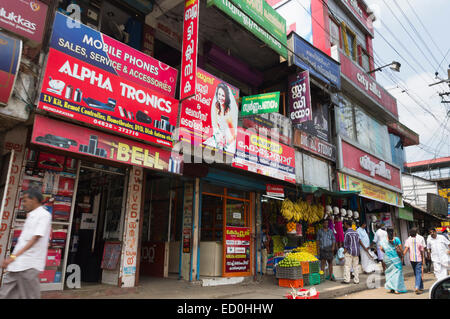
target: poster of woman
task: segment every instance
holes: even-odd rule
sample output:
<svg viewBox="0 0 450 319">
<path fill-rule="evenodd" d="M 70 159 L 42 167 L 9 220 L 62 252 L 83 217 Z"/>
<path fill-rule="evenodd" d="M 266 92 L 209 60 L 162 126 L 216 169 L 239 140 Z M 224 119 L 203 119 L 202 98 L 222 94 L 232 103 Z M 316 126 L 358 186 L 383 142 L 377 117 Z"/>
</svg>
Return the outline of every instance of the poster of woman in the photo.
<svg viewBox="0 0 450 319">
<path fill-rule="evenodd" d="M 204 144 L 212 147 L 218 150 L 222 150 L 226 152 L 234 154 L 236 149 L 236 142 L 238 119 L 238 108 L 236 100 L 229 86 L 224 82 L 220 82 L 216 87 L 214 96 L 211 105 L 211 118 L 212 136 L 205 141 Z"/>
</svg>

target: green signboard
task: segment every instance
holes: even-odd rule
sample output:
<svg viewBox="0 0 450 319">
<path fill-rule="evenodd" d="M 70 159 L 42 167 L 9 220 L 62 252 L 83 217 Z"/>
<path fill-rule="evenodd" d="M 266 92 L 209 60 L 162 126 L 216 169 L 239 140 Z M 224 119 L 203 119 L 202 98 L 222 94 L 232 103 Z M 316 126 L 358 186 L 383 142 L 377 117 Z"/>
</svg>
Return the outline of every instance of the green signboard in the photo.
<svg viewBox="0 0 450 319">
<path fill-rule="evenodd" d="M 214 5 L 237 22 L 240 24 L 283 57 L 287 59 L 287 46 L 286 23 L 285 19 L 274 10 L 266 1 L 262 0 L 207 0 L 207 6 Z"/>
<path fill-rule="evenodd" d="M 412 209 L 408 207 L 403 207 L 405 208 L 399 208 L 399 218 L 405 220 L 410 221 L 414 221 L 413 215 L 413 211 Z"/>
<path fill-rule="evenodd" d="M 271 93 L 266 93 L 253 96 L 247 96 L 242 98 L 242 108 L 241 115 L 243 116 L 260 114 L 278 112 L 279 108 L 280 92 L 275 92 Z"/>
</svg>

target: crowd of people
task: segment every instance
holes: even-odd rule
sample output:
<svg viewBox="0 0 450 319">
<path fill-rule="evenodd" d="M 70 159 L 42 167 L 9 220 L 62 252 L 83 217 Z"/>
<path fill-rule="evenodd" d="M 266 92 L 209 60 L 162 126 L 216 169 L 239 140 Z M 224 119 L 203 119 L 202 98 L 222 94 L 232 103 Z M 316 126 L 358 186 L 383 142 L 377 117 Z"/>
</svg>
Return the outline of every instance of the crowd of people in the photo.
<svg viewBox="0 0 450 319">
<path fill-rule="evenodd" d="M 322 270 L 325 271 L 326 264 L 328 264 L 329 275 L 327 279 L 336 281 L 333 272 L 333 265 L 343 266 L 343 284 L 349 284 L 352 277 L 355 284 L 359 284 L 359 272 L 358 267 L 360 263 L 364 274 L 376 272 L 378 263 L 382 265 L 382 273 L 386 278 L 385 288 L 392 293 L 399 294 L 407 292 L 403 273 L 405 262 L 405 257 L 409 252 L 409 260 L 415 276 L 415 285 L 414 290 L 417 295 L 424 291 L 423 281 L 423 275 L 425 271 L 430 272 L 432 263 L 435 276 L 437 280 L 447 277 L 450 265 L 450 242 L 446 233 L 438 235 L 435 228 L 430 228 L 427 240 L 419 234 L 416 228 L 410 229 L 408 239 L 402 244 L 400 238 L 396 237 L 394 230 L 380 223 L 376 225 L 376 230 L 372 243 L 366 228 L 366 223 L 362 222 L 355 231 L 352 227 L 352 221 L 343 221 L 344 234 L 343 241 L 328 224 L 333 222 L 327 219 L 317 234 L 317 238 Z"/>
</svg>

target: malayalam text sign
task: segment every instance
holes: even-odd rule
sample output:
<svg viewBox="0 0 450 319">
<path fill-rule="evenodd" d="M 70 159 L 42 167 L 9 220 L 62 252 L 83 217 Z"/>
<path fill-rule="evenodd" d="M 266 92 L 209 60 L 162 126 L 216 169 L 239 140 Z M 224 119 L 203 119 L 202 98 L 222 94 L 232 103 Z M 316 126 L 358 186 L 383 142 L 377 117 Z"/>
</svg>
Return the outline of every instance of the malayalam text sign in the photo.
<svg viewBox="0 0 450 319">
<path fill-rule="evenodd" d="M 196 81 L 198 46 L 198 41 L 199 9 L 199 0 L 185 0 L 185 4 L 183 24 L 183 33 L 182 56 L 181 70 L 180 93 L 180 101 L 195 95 L 196 91 Z"/>
<path fill-rule="evenodd" d="M 278 112 L 279 108 L 280 92 L 274 92 L 270 93 L 266 93 L 253 96 L 247 96 L 242 98 L 242 108 L 241 115 L 243 116 L 260 114 Z"/>
</svg>

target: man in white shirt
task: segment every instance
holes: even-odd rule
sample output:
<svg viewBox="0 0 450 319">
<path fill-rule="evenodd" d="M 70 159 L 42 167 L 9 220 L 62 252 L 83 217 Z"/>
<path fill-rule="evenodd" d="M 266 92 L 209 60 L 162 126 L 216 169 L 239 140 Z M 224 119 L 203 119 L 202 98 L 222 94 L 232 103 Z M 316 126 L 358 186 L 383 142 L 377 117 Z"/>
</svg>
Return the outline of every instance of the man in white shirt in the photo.
<svg viewBox="0 0 450 319">
<path fill-rule="evenodd" d="M 384 254 L 380 247 L 381 242 L 386 241 L 388 240 L 388 236 L 387 232 L 382 228 L 384 228 L 384 224 L 377 224 L 377 230 L 375 234 L 373 242 L 374 241 L 375 242 L 377 246 L 377 250 L 378 258 L 382 262 L 383 272 L 384 273 L 386 269 L 386 266 L 383 260 L 384 260 Z"/>
<path fill-rule="evenodd" d="M 373 259 L 369 253 L 370 244 L 370 240 L 366 230 L 366 223 L 362 222 L 360 226 L 357 230 L 359 237 L 360 248 L 361 264 L 364 273 L 368 274 L 374 272 L 376 269 L 376 264 Z"/>
<path fill-rule="evenodd" d="M 3 284 L 0 290 L 0 299 L 40 299 L 40 290 L 39 273 L 45 269 L 46 260 L 51 228 L 51 214 L 46 210 L 42 206 L 43 197 L 39 190 L 31 189 L 24 192 L 23 201 L 23 208 L 27 213 L 27 217 L 17 243 L 13 252 L 8 258 L 4 260 L 2 266 L 7 272 L 3 280 Z"/>
<path fill-rule="evenodd" d="M 434 228 L 430 228 L 429 232 L 430 234 L 427 239 L 427 249 L 430 251 L 433 264 L 434 272 L 437 280 L 444 279 L 448 274 L 449 262 L 450 246 L 449 248 L 450 242 L 445 236 L 438 234 Z"/>
</svg>

